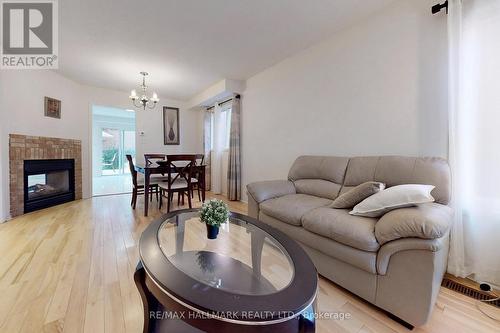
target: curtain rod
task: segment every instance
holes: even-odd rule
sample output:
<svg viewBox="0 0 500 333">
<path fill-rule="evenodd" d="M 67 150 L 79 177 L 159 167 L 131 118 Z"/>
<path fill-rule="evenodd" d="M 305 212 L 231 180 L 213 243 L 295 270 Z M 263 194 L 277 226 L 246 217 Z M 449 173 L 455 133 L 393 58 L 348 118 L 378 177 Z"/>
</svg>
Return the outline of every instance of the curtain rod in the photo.
<svg viewBox="0 0 500 333">
<path fill-rule="evenodd" d="M 446 0 L 444 3 L 440 4 L 439 3 L 431 7 L 431 10 L 432 14 L 436 14 L 442 10 L 444 7 L 446 10 L 446 14 L 448 14 L 448 0 Z"/>
<path fill-rule="evenodd" d="M 235 96 L 219 103 L 218 104 L 219 106 L 223 106 L 222 105 L 233 100 L 233 98 L 240 99 L 240 95 L 239 94 Z M 207 111 L 212 109 L 216 106 L 211 106 L 206 109 Z"/>
</svg>

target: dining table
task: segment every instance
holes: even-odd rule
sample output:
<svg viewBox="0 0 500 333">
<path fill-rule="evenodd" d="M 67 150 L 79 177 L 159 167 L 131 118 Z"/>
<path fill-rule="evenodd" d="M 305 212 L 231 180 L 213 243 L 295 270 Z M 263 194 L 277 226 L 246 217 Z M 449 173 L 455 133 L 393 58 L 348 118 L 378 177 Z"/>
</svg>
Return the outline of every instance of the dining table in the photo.
<svg viewBox="0 0 500 333">
<path fill-rule="evenodd" d="M 150 183 L 151 175 L 156 174 L 167 175 L 169 172 L 174 173 L 178 172 L 178 168 L 174 166 L 165 164 L 159 164 L 155 162 L 149 163 L 144 162 L 142 163 L 135 163 L 135 170 L 139 173 L 144 174 L 144 216 L 148 216 L 149 200 L 150 190 Z M 206 165 L 202 164 L 203 165 L 195 165 L 192 167 L 193 173 L 197 173 L 200 175 L 199 180 L 198 187 L 200 185 L 202 202 L 206 201 L 205 200 L 205 173 Z"/>
</svg>

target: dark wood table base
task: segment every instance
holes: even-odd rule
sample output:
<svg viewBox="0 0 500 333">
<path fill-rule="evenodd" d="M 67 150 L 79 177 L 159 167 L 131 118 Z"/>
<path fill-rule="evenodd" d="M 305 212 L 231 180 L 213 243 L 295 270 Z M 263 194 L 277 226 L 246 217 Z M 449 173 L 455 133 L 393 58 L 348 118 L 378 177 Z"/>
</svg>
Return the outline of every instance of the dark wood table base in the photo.
<svg viewBox="0 0 500 333">
<path fill-rule="evenodd" d="M 172 298 L 159 287 L 156 282 L 152 280 L 145 270 L 141 262 L 139 262 L 133 278 L 140 293 L 144 308 L 144 322 L 143 333 L 177 332 L 196 333 L 204 332 L 231 333 L 235 332 L 242 333 L 264 332 L 275 333 L 311 333 L 315 332 L 315 324 L 314 313 L 316 306 L 316 301 L 312 304 L 300 314 L 296 315 L 281 322 L 266 325 L 260 324 L 248 324 L 225 321 L 221 319 L 211 318 L 180 303 Z"/>
</svg>

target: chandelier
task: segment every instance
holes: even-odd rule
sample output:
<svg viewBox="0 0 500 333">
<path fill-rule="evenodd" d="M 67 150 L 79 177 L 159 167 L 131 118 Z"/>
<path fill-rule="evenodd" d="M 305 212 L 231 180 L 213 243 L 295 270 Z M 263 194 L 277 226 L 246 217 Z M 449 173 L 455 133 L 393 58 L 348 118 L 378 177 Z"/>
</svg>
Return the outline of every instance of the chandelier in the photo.
<svg viewBox="0 0 500 333">
<path fill-rule="evenodd" d="M 146 107 L 150 109 L 154 109 L 156 105 L 159 101 L 159 99 L 156 93 L 154 91 L 151 98 L 148 98 L 146 93 L 147 87 L 145 83 L 145 79 L 148 74 L 147 72 L 140 72 L 140 75 L 142 75 L 142 83 L 140 87 L 142 91 L 142 95 L 138 96 L 136 91 L 135 89 L 131 91 L 131 93 L 129 97 L 132 101 L 134 105 L 134 106 L 138 108 L 142 107 L 145 111 Z"/>
</svg>

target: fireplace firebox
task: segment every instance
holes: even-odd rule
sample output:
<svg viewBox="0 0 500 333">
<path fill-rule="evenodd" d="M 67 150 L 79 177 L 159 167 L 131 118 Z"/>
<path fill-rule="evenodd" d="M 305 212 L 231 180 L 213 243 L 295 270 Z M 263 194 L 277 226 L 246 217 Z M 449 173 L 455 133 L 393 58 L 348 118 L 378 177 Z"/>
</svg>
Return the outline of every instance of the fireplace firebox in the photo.
<svg viewBox="0 0 500 333">
<path fill-rule="evenodd" d="M 26 213 L 56 205 L 75 200 L 75 173 L 74 166 L 75 164 L 73 159 L 52 159 L 48 160 L 24 160 L 24 212 Z"/>
</svg>

